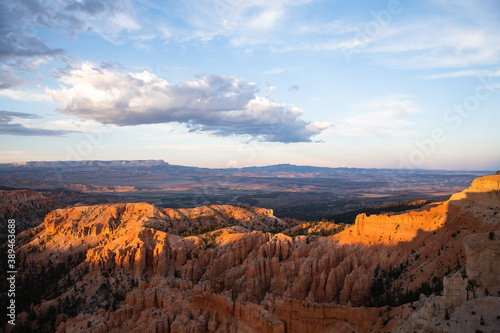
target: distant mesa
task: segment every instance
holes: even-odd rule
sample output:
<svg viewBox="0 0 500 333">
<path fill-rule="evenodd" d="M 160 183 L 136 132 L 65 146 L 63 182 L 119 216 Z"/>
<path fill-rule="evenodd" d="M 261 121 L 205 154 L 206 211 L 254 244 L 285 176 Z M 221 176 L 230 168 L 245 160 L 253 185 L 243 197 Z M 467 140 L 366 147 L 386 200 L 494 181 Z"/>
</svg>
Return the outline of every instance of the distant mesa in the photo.
<svg viewBox="0 0 500 333">
<path fill-rule="evenodd" d="M 167 166 L 170 164 L 162 160 L 113 160 L 109 161 L 95 160 L 89 160 L 87 161 L 40 161 L 22 162 L 6 163 L 0 164 L 0 168 L 3 167 L 29 167 L 40 168 L 63 167 L 148 167 Z"/>
</svg>

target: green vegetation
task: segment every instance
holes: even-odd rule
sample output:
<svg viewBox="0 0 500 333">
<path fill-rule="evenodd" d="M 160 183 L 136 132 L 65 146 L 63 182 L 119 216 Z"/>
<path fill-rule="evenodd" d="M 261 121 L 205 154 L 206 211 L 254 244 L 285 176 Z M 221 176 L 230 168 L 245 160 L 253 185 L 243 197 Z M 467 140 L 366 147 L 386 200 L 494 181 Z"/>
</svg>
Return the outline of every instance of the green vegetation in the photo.
<svg viewBox="0 0 500 333">
<path fill-rule="evenodd" d="M 428 296 L 432 294 L 440 295 L 443 289 L 443 283 L 442 278 L 434 277 L 431 283 L 423 282 L 419 287 L 414 290 L 409 290 L 403 291 L 399 285 L 393 286 L 395 280 L 396 280 L 405 272 L 409 262 L 407 261 L 396 266 L 383 271 L 378 266 L 374 273 L 374 278 L 369 299 L 367 303 L 370 306 L 376 306 L 378 307 L 387 305 L 392 306 L 398 306 L 418 300 L 421 294 Z"/>
<path fill-rule="evenodd" d="M 43 299 L 51 299 L 60 295 L 60 287 L 70 287 L 73 283 L 69 274 L 70 270 L 78 265 L 86 259 L 86 252 L 81 252 L 73 258 L 68 258 L 67 263 L 59 263 L 56 265 L 48 264 L 44 274 L 29 271 L 24 273 L 20 282 L 16 300 L 19 305 L 19 309 L 29 309 L 30 303 L 38 304 Z M 61 280 L 66 281 L 65 285 L 63 286 L 58 283 Z"/>
<path fill-rule="evenodd" d="M 241 204 L 230 203 L 231 206 L 236 207 L 243 208 L 241 209 L 251 210 L 251 207 L 247 205 L 240 203 Z"/>
<path fill-rule="evenodd" d="M 333 221 L 328 221 L 325 219 L 320 220 L 322 221 L 317 221 L 305 223 L 300 224 L 298 228 L 294 229 L 294 228 L 286 230 L 283 233 L 289 236 L 311 235 L 330 236 L 339 233 L 345 229 L 346 225 L 341 224 L 337 224 Z"/>
<path fill-rule="evenodd" d="M 203 236 L 203 240 L 204 240 L 208 248 L 213 248 L 217 246 L 217 237 L 219 237 L 222 233 L 222 231 L 216 231 L 218 232 L 208 233 Z"/>
<path fill-rule="evenodd" d="M 467 300 L 469 300 L 469 292 L 473 292 L 472 293 L 473 298 L 476 298 L 476 288 L 479 287 L 479 283 L 474 279 L 472 279 L 467 281 L 467 285 L 466 289 L 467 293 Z"/>
<path fill-rule="evenodd" d="M 231 224 L 223 225 L 220 224 L 208 226 L 202 226 L 196 227 L 190 230 L 183 229 L 179 230 L 176 234 L 182 237 L 186 237 L 200 235 L 214 231 L 225 228 L 230 227 L 236 225 L 233 223 L 229 223 Z"/>
</svg>

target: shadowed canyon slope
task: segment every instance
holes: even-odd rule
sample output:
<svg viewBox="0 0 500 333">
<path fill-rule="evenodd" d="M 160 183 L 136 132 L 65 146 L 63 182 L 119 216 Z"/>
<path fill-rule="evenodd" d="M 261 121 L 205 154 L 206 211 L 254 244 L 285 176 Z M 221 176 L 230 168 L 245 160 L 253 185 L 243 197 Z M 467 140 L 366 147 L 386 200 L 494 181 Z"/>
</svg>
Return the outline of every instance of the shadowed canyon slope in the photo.
<svg viewBox="0 0 500 333">
<path fill-rule="evenodd" d="M 144 203 L 71 207 L 51 211 L 41 225 L 18 236 L 19 280 L 19 325 L 38 331 L 79 332 L 378 332 L 390 331 L 467 332 L 479 329 L 485 332 L 498 329 L 500 312 L 498 259 L 500 255 L 500 175 L 477 178 L 468 189 L 439 204 L 435 203 L 416 210 L 397 214 L 358 216 L 355 224 L 331 236 L 313 235 L 287 236 L 295 226 L 275 217 L 271 210 L 252 207 L 210 206 L 187 209 L 167 209 Z"/>
<path fill-rule="evenodd" d="M 46 214 L 55 209 L 65 207 L 66 205 L 54 199 L 48 198 L 39 193 L 32 190 L 14 190 L 10 191 L 0 191 L 0 221 L 3 221 L 0 225 L 0 234 L 5 234 L 7 226 L 5 221 L 12 219 L 16 219 L 16 232 L 20 232 L 22 231 L 38 225 L 43 221 Z"/>
</svg>

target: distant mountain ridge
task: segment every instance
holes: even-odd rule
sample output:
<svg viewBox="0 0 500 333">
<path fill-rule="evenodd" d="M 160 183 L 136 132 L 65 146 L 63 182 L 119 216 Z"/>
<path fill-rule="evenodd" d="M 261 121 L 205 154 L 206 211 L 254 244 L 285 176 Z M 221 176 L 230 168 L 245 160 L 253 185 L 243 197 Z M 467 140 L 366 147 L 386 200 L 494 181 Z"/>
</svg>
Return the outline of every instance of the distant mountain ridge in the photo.
<svg viewBox="0 0 500 333">
<path fill-rule="evenodd" d="M 0 169 L 5 168 L 35 168 L 66 167 L 158 167 L 165 166 L 181 168 L 219 170 L 244 171 L 266 171 L 270 172 L 275 171 L 302 172 L 325 171 L 332 170 L 343 171 L 369 170 L 376 171 L 388 171 L 395 170 L 420 173 L 421 172 L 448 172 L 452 173 L 459 172 L 479 172 L 492 173 L 494 170 L 464 170 L 426 169 L 409 169 L 385 168 L 341 167 L 324 167 L 308 165 L 297 165 L 288 163 L 284 163 L 261 166 L 254 166 L 235 168 L 236 167 L 222 168 L 215 168 L 175 165 L 171 164 L 161 159 L 149 159 L 147 160 L 92 160 L 70 161 L 34 161 L 22 162 L 0 163 Z"/>
<path fill-rule="evenodd" d="M 5 167 L 9 168 L 16 167 L 32 167 L 36 168 L 59 167 L 65 166 L 72 167 L 76 167 L 80 166 L 87 167 L 110 167 L 108 166 L 117 167 L 144 167 L 163 166 L 167 166 L 170 164 L 162 160 L 112 160 L 108 161 L 98 160 L 85 160 L 81 161 L 34 161 L 24 162 L 4 163 L 0 164 L 0 168 Z"/>
<path fill-rule="evenodd" d="M 476 178 L 492 173 L 492 171 L 465 171 L 349 168 L 343 167 L 337 168 L 283 164 L 237 168 L 208 168 L 174 165 L 162 160 L 125 160 L 109 161 L 91 160 L 87 161 L 67 161 L 8 163 L 0 164 L 0 185 L 4 188 L 30 189 L 42 192 L 68 204 L 80 202 L 90 204 L 147 201 L 163 207 L 188 208 L 210 205 L 224 205 L 232 203 L 271 208 L 281 217 L 297 218 L 308 221 L 318 220 L 331 216 L 361 209 L 370 208 L 401 201 L 420 199 L 432 200 L 443 199 L 456 192 L 463 190 Z"/>
</svg>

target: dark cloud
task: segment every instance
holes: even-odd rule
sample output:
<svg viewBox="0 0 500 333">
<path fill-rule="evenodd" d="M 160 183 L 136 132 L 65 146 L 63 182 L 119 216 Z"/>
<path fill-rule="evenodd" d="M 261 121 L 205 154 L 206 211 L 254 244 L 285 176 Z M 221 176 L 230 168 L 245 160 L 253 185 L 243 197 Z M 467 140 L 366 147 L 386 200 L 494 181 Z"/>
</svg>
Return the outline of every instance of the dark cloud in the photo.
<svg viewBox="0 0 500 333">
<path fill-rule="evenodd" d="M 28 58 L 50 58 L 63 56 L 64 52 L 62 48 L 50 46 L 36 35 L 37 30 L 43 27 L 74 38 L 82 31 L 94 33 L 113 42 L 120 42 L 123 38 L 122 34 L 139 28 L 133 17 L 130 0 L 104 1 L 84 0 L 80 1 L 66 0 L 49 0 L 45 1 L 33 0 L 2 0 L 0 4 L 0 64 L 9 62 L 10 72 L 3 70 L 0 74 L 0 90 L 21 85 L 25 82 L 21 77 L 30 71 L 34 72 L 37 68 L 30 68 L 29 62 L 24 62 L 19 59 Z"/>
<path fill-rule="evenodd" d="M 104 69 L 113 70 L 120 70 L 127 69 L 121 63 L 112 61 L 101 61 L 100 64 L 100 68 Z"/>
<path fill-rule="evenodd" d="M 96 15 L 105 11 L 105 7 L 103 3 L 99 1 L 83 1 L 81 2 L 73 2 L 68 5 L 65 9 L 69 11 L 73 11 L 77 12 L 79 11 L 84 12 L 90 15 Z"/>
<path fill-rule="evenodd" d="M 8 135 L 31 136 L 62 136 L 68 133 L 65 131 L 51 130 L 35 128 L 28 128 L 20 124 L 12 124 L 0 122 L 0 135 Z"/>
<path fill-rule="evenodd" d="M 38 115 L 34 114 L 21 112 L 7 111 L 0 111 L 0 120 L 5 121 L 9 121 L 12 119 L 6 120 L 5 119 L 13 117 L 24 118 L 29 118 L 33 119 L 36 118 L 40 118 Z"/>
<path fill-rule="evenodd" d="M 298 91 L 300 87 L 299 85 L 291 85 L 288 90 L 291 91 Z"/>
<path fill-rule="evenodd" d="M 54 49 L 49 47 L 37 37 L 30 35 L 20 29 L 10 30 L 9 34 L 0 34 L 0 59 L 20 56 L 25 57 L 43 56 L 60 54 L 63 52 L 61 48 Z"/>
<path fill-rule="evenodd" d="M 82 31 L 92 31 L 106 38 L 111 38 L 124 31 L 136 29 L 140 26 L 133 20 L 132 7 L 129 0 L 105 1 L 84 0 L 80 1 L 68 0 L 49 0 L 45 1 L 33 0 L 3 0 L 1 6 L 2 11 L 1 18 L 0 33 L 5 36 L 16 32 L 23 32 L 25 37 L 30 37 L 41 41 L 33 35 L 32 31 L 41 27 L 45 27 L 67 35 L 75 36 Z"/>
<path fill-rule="evenodd" d="M 326 123 L 318 123 L 301 119 L 302 110 L 275 102 L 268 98 L 258 96 L 259 87 L 240 78 L 211 75 L 198 76 L 195 80 L 172 84 L 149 72 L 135 73 L 122 73 L 99 68 L 90 63 L 83 63 L 79 68 L 60 78 L 61 82 L 68 86 L 64 89 L 46 91 L 62 106 L 58 112 L 84 119 L 92 119 L 105 124 L 114 124 L 122 126 L 131 126 L 144 124 L 177 122 L 186 124 L 189 130 L 205 132 L 223 136 L 238 135 L 248 135 L 264 141 L 287 142 L 310 142 L 311 137 L 320 133 L 332 124 Z"/>
<path fill-rule="evenodd" d="M 26 81 L 20 78 L 16 75 L 9 71 L 4 70 L 0 68 L 0 89 L 6 89 L 17 86 L 23 85 Z"/>
<path fill-rule="evenodd" d="M 39 116 L 34 114 L 21 112 L 5 111 L 0 111 L 0 135 L 9 135 L 32 136 L 61 136 L 68 133 L 67 131 L 50 130 L 37 128 L 29 128 L 17 123 L 10 123 L 15 117 L 20 118 L 39 118 Z"/>
<path fill-rule="evenodd" d="M 40 24 L 37 13 L 42 11 L 35 1 L 0 1 L 0 59 L 5 59 L 15 57 L 26 57 L 41 56 L 61 54 L 63 49 L 49 47 L 42 41 L 32 33 L 31 28 L 36 24 Z"/>
</svg>

